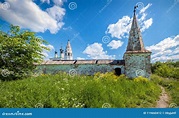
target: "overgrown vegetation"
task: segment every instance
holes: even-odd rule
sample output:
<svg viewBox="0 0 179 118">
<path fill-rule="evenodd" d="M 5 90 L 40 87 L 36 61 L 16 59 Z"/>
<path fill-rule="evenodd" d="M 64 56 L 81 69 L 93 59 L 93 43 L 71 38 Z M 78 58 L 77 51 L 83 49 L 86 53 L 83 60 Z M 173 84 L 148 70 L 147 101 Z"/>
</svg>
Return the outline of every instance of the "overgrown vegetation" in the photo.
<svg viewBox="0 0 179 118">
<path fill-rule="evenodd" d="M 43 44 L 47 43 L 39 37 L 36 37 L 34 32 L 27 31 L 23 31 L 17 26 L 10 25 L 10 29 L 7 33 L 2 31 L 0 31 L 0 75 L 0 79 L 3 80 L 14 80 L 24 78 L 29 76 L 35 68 L 34 63 L 38 63 L 41 62 L 44 56 L 42 53 L 43 50 L 47 50 L 49 49 L 45 46 Z"/>
<path fill-rule="evenodd" d="M 175 62 L 167 62 L 163 63 L 161 62 L 157 62 L 152 65 L 152 73 L 153 73 L 165 78 L 172 78 L 179 79 L 179 61 Z"/>
<path fill-rule="evenodd" d="M 151 77 L 152 81 L 156 82 L 155 83 L 160 85 L 164 87 L 171 98 L 170 99 L 170 103 L 174 103 L 178 105 L 179 105 L 179 61 L 175 62 L 169 62 L 169 61 L 164 63 L 160 62 L 157 62 L 152 65 L 152 72 L 154 73 Z"/>
<path fill-rule="evenodd" d="M 170 103 L 174 103 L 178 105 L 179 105 L 179 81 L 174 79 L 171 79 L 163 78 L 157 75 L 152 75 L 151 77 L 152 81 L 156 84 L 158 84 L 164 87 L 165 87 L 165 88 L 167 92 L 171 98 L 170 99 Z"/>
<path fill-rule="evenodd" d="M 154 83 L 142 77 L 135 78 L 134 80 L 131 80 L 122 75 L 118 77 L 111 73 L 102 74 L 98 73 L 94 76 L 76 76 L 72 77 L 64 73 L 60 73 L 55 75 L 43 75 L 36 77 L 28 78 L 23 80 L 19 80 L 7 82 L 1 82 L 0 85 L 1 86 L 0 93 L 0 107 L 10 107 L 14 108 L 15 107 L 26 108 L 39 107 L 52 108 L 60 107 L 61 108 L 77 107 L 80 108 L 100 108 L 106 103 L 110 105 L 110 107 L 126 108 L 127 107 L 131 108 L 142 107 L 154 107 L 157 100 L 159 96 L 161 91 L 159 87 Z"/>
</svg>

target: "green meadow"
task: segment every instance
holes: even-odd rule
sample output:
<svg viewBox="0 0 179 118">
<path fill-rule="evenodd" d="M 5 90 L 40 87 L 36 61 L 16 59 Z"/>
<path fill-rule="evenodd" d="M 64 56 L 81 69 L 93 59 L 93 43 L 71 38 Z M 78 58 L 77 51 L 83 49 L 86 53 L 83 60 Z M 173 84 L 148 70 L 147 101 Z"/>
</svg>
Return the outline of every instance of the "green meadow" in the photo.
<svg viewBox="0 0 179 118">
<path fill-rule="evenodd" d="M 70 76 L 65 73 L 60 73 L 55 75 L 41 75 L 37 77 L 33 77 L 21 80 L 2 82 L 0 83 L 1 87 L 0 92 L 0 107 L 7 108 L 5 107 L 12 108 L 32 108 L 36 107 L 53 108 L 100 108 L 104 107 L 121 108 L 151 107 L 155 107 L 156 101 L 159 97 L 161 91 L 159 87 L 154 82 L 142 77 L 135 78 L 134 80 L 130 80 L 123 75 L 117 76 L 112 73 L 108 73 L 102 74 L 98 73 L 94 76 Z"/>
<path fill-rule="evenodd" d="M 54 75 L 48 74 L 44 74 L 37 76 L 33 76 L 25 78 L 14 80 L 0 81 L 0 107 L 3 108 L 151 108 L 156 107 L 157 102 L 161 94 L 161 85 L 165 90 L 169 97 L 169 101 L 168 105 L 172 104 L 176 105 L 179 105 L 179 87 L 178 66 L 178 62 L 176 63 L 156 63 L 152 65 L 152 73 L 153 73 L 149 79 L 140 76 L 131 80 L 124 75 L 116 76 L 113 72 L 109 72 L 104 74 L 100 73 L 96 73 L 94 76 L 76 75 L 70 75 L 67 73 L 60 72 Z M 170 71 L 174 69 L 176 71 Z"/>
</svg>

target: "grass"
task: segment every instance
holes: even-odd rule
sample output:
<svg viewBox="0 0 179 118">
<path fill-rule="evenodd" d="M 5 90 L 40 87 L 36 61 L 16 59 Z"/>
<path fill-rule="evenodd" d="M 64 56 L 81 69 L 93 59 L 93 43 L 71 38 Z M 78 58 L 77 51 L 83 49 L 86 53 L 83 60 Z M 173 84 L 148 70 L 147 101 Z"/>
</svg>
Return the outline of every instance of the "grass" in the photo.
<svg viewBox="0 0 179 118">
<path fill-rule="evenodd" d="M 55 108 L 99 108 L 104 107 L 105 103 L 109 104 L 111 108 L 133 108 L 154 107 L 159 97 L 161 91 L 158 85 L 153 81 L 148 81 L 147 79 L 140 77 L 131 80 L 122 75 L 118 77 L 111 73 L 102 74 L 98 73 L 94 76 L 76 76 L 72 77 L 65 73 L 61 73 L 54 75 L 42 75 L 37 77 L 33 77 L 21 80 L 0 82 L 0 108 L 32 108 L 36 107 Z"/>
<path fill-rule="evenodd" d="M 179 83 L 178 79 L 174 79 L 170 78 L 171 79 L 167 78 L 163 78 L 159 76 L 155 75 L 152 75 L 151 77 L 154 82 L 155 83 L 160 85 L 163 86 L 169 95 L 170 97 L 170 104 L 173 103 L 174 103 L 179 106 Z"/>
</svg>

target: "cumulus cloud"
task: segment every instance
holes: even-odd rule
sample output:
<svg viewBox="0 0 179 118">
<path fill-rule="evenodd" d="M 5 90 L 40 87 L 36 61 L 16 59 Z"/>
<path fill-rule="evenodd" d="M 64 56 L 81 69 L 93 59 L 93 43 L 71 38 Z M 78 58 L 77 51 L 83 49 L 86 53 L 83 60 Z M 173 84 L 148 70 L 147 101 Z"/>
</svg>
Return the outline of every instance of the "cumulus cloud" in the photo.
<svg viewBox="0 0 179 118">
<path fill-rule="evenodd" d="M 119 40 L 112 40 L 107 46 L 112 48 L 110 49 L 117 49 L 122 46 L 124 42 L 123 42 Z"/>
<path fill-rule="evenodd" d="M 153 19 L 151 18 L 143 22 L 143 24 L 141 28 L 141 30 L 142 32 L 149 28 L 152 24 L 153 23 Z"/>
<path fill-rule="evenodd" d="M 114 24 L 110 24 L 107 29 L 107 32 L 105 32 L 111 34 L 112 37 L 115 37 L 120 39 L 124 37 L 125 34 L 129 34 L 128 33 L 130 29 L 131 23 L 131 18 L 128 16 L 123 16 L 122 18 L 118 20 L 118 22 Z"/>
<path fill-rule="evenodd" d="M 153 62 L 158 61 L 176 60 L 179 60 L 179 35 L 175 35 L 177 36 L 171 37 L 165 38 L 165 39 L 154 45 L 153 45 L 146 47 L 146 49 L 152 51 L 152 55 L 151 57 Z"/>
<path fill-rule="evenodd" d="M 48 10 L 46 10 L 49 15 L 54 19 L 58 21 L 61 21 L 62 20 L 64 15 L 65 15 L 65 9 L 62 8 L 55 5 L 55 6 L 52 7 L 47 9 Z"/>
<path fill-rule="evenodd" d="M 115 57 L 115 55 L 107 55 L 107 51 L 104 51 L 102 45 L 103 44 L 98 43 L 94 43 L 92 44 L 87 46 L 85 50 L 83 52 L 85 55 L 86 53 L 88 57 L 92 59 L 114 59 Z"/>
<path fill-rule="evenodd" d="M 61 29 L 64 24 L 62 21 L 65 14 L 65 9 L 60 6 L 55 5 L 45 11 L 39 8 L 39 6 L 35 4 L 32 0 L 4 0 L 9 3 L 10 7 L 6 10 L 1 9 L 0 12 L 0 17 L 7 21 L 8 22 L 15 25 L 18 25 L 23 28 L 27 28 L 35 32 L 44 32 L 47 30 L 49 30 L 52 34 L 56 33 Z M 47 0 L 40 0 L 43 2 L 50 2 Z M 4 4 L 0 2 L 0 5 Z"/>
<path fill-rule="evenodd" d="M 49 59 L 49 55 L 54 52 L 54 46 L 49 44 L 49 45 L 42 44 L 40 45 L 46 47 L 50 49 L 49 51 L 45 50 L 44 49 L 42 53 L 45 57 L 44 58 L 45 60 Z"/>
<path fill-rule="evenodd" d="M 132 21 L 132 16 L 130 19 L 130 16 L 123 16 L 123 17 L 116 22 L 117 23 L 111 24 L 109 25 L 106 32 L 107 33 L 111 34 L 111 37 L 115 37 L 119 39 L 126 38 L 128 35 L 131 27 Z M 141 16 L 138 19 L 141 30 L 143 32 L 151 26 L 153 22 L 153 19 L 152 18 L 146 19 L 147 13 L 144 12 L 153 4 L 149 4 L 143 8 L 139 11 L 139 15 L 137 16 Z"/>
</svg>

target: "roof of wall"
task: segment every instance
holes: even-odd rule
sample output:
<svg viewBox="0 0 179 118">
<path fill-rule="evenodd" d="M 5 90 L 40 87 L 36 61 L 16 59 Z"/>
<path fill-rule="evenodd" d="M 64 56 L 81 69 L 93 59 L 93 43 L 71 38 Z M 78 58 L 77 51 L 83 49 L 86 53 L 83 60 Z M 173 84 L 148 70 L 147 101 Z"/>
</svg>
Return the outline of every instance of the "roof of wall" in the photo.
<svg viewBox="0 0 179 118">
<path fill-rule="evenodd" d="M 44 61 L 40 64 L 43 65 L 59 64 L 67 65 L 70 64 L 103 64 L 118 65 L 124 65 L 124 60 L 110 60 L 104 59 L 106 60 L 50 60 Z"/>
</svg>

